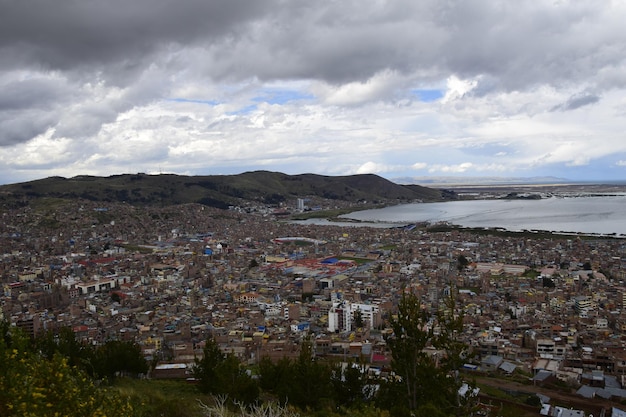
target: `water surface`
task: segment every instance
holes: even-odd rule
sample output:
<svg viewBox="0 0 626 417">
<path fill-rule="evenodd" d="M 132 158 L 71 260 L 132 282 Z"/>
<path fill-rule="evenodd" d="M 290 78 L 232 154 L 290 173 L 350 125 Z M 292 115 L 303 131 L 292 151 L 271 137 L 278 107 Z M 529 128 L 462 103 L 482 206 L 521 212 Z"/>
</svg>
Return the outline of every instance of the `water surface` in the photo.
<svg viewBox="0 0 626 417">
<path fill-rule="evenodd" d="M 554 197 L 536 200 L 505 200 L 501 199 L 491 200 L 472 200 L 437 203 L 424 203 L 408 204 L 356 212 L 339 217 L 367 222 L 406 223 L 421 222 L 445 222 L 465 227 L 473 227 L 502 228 L 513 231 L 530 230 L 540 230 L 569 233 L 626 235 L 626 195 L 596 197 Z"/>
</svg>

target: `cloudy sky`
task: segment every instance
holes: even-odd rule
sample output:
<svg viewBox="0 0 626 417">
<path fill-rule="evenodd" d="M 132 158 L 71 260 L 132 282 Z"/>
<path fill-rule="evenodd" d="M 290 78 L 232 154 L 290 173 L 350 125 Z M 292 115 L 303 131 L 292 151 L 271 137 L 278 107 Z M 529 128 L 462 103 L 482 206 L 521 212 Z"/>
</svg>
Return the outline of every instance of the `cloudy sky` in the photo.
<svg viewBox="0 0 626 417">
<path fill-rule="evenodd" d="M 295 174 L 308 172 L 329 175 L 374 173 L 387 178 L 437 176 L 496 177 L 554 176 L 576 180 L 626 180 L 626 2 L 622 0 L 589 1 L 483 0 L 341 0 L 320 2 L 305 0 L 0 0 L 0 183 L 13 183 L 52 176 L 109 175 L 124 173 L 232 174 L 261 169 Z"/>
</svg>

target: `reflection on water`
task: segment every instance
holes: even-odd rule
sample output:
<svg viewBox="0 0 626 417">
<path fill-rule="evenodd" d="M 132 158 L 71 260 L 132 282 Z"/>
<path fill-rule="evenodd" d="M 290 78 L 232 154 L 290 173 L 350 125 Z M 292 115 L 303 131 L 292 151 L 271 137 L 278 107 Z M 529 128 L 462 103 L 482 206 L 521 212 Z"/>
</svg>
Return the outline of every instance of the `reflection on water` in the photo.
<svg viewBox="0 0 626 417">
<path fill-rule="evenodd" d="M 537 200 L 479 200 L 431 203 L 408 204 L 384 208 L 354 212 L 339 217 L 367 222 L 410 223 L 415 222 L 446 222 L 465 227 L 497 227 L 515 231 L 526 230 L 543 230 L 557 232 L 626 235 L 626 196 L 620 196 L 552 198 Z"/>
</svg>

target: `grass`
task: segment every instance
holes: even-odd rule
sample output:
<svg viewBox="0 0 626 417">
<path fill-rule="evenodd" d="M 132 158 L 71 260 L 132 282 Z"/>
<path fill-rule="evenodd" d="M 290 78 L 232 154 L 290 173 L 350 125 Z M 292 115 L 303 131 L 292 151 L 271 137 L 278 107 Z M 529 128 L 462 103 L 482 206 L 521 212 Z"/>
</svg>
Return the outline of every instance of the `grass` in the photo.
<svg viewBox="0 0 626 417">
<path fill-rule="evenodd" d="M 209 417 L 262 417 L 329 416 L 334 417 L 352 415 L 361 417 L 388 416 L 387 412 L 370 407 L 366 407 L 359 410 L 350 410 L 350 413 L 336 413 L 326 410 L 314 412 L 309 410 L 303 411 L 296 410 L 290 406 L 281 407 L 270 401 L 244 410 L 237 407 L 231 408 L 226 407 L 224 398 L 215 398 L 210 395 L 200 393 L 196 386 L 180 380 L 151 380 L 117 379 L 112 388 L 117 391 L 131 402 L 136 416 L 145 417 Z"/>
<path fill-rule="evenodd" d="M 370 259 L 365 258 L 361 258 L 345 257 L 339 256 L 338 259 L 341 260 L 349 260 L 354 262 L 359 266 L 374 262 Z"/>
<path fill-rule="evenodd" d="M 481 393 L 496 398 L 509 400 L 514 401 L 516 397 L 498 388 L 483 384 L 477 384 L 480 389 Z"/>
<path fill-rule="evenodd" d="M 353 410 L 348 414 L 330 412 L 326 409 L 323 413 L 303 412 L 296 413 L 292 410 L 274 408 L 274 412 L 268 414 L 269 408 L 261 407 L 255 411 L 266 410 L 263 414 L 251 411 L 244 413 L 240 410 L 228 410 L 220 406 L 220 402 L 210 395 L 200 393 L 196 386 L 180 380 L 139 380 L 123 378 L 116 380 L 112 388 L 128 399 L 133 405 L 136 415 L 142 417 L 178 417 L 235 416 L 289 416 L 298 415 L 302 416 L 325 415 L 336 416 L 340 415 L 371 416 L 388 416 L 388 412 L 369 407 L 359 410 Z M 494 406 L 493 415 L 517 417 L 536 416 L 537 412 L 524 403 L 529 394 L 514 395 L 495 387 L 479 384 L 482 393 L 492 398 L 484 401 Z"/>
<path fill-rule="evenodd" d="M 490 397 L 490 400 L 482 399 L 483 402 L 496 406 L 498 410 L 496 415 L 503 417 L 508 416 L 514 417 L 533 416 L 537 416 L 539 408 L 532 407 L 528 405 L 527 400 L 531 394 L 519 392 L 519 393 L 508 392 L 499 388 L 479 383 L 478 386 L 483 394 Z"/>
<path fill-rule="evenodd" d="M 206 415 L 200 406 L 199 400 L 206 404 L 213 404 L 212 396 L 200 393 L 195 386 L 184 381 L 172 380 L 148 380 L 118 379 L 112 388 L 129 399 L 140 416 L 183 417 L 201 417 Z"/>
</svg>

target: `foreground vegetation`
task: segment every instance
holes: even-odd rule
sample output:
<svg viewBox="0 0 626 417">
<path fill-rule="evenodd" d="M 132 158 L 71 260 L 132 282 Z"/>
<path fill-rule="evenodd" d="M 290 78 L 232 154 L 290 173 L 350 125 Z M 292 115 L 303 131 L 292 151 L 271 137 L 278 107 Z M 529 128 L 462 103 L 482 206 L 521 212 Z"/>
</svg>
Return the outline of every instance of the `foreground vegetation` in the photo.
<svg viewBox="0 0 626 417">
<path fill-rule="evenodd" d="M 74 348 L 83 349 L 80 344 L 67 344 L 65 340 L 58 339 L 54 343 L 55 348 L 47 344 L 48 338 L 44 337 L 34 341 L 27 338 L 17 329 L 9 327 L 4 321 L 0 325 L 2 333 L 0 340 L 0 416 L 134 416 L 133 404 L 110 388 L 97 384 L 96 375 L 105 378 L 109 376 L 107 367 L 118 359 L 106 356 L 113 351 L 107 347 L 91 357 L 105 366 L 96 372 L 97 363 L 90 363 L 91 375 L 85 371 L 85 367 L 76 363 L 83 359 Z"/>
</svg>

